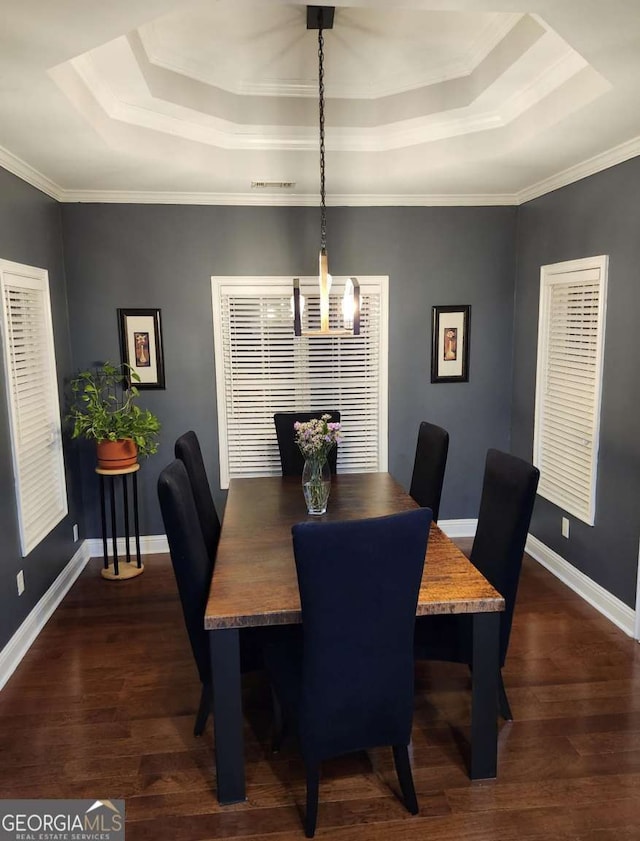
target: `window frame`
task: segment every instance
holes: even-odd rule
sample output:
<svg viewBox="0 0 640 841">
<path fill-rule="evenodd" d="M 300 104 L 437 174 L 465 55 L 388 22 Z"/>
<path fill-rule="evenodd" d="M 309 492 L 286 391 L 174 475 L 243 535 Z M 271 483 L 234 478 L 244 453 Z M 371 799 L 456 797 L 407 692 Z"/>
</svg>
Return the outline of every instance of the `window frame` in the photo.
<svg viewBox="0 0 640 841">
<path fill-rule="evenodd" d="M 0 259 L 0 328 L 12 461 L 19 534 L 22 556 L 26 557 L 68 515 L 68 502 L 62 438 L 62 425 L 58 387 L 58 383 L 48 270 Z M 58 484 L 58 506 L 49 517 L 28 529 L 25 514 L 27 506 L 25 498 L 29 485 L 24 474 L 19 449 L 21 443 L 20 408 L 16 403 L 12 384 L 15 374 L 12 364 L 13 349 L 10 334 L 10 324 L 5 303 L 5 290 L 8 283 L 6 279 L 7 273 L 19 279 L 14 285 L 18 287 L 36 290 L 42 297 L 42 310 L 43 318 L 42 341 L 46 350 L 45 377 L 49 387 L 48 403 L 47 408 L 49 412 L 46 424 L 49 428 L 49 447 L 54 448 L 55 462 L 51 469 L 56 471 L 51 481 Z"/>
<path fill-rule="evenodd" d="M 603 380 L 608 276 L 608 255 L 600 255 L 584 258 L 541 266 L 540 275 L 540 289 L 534 425 L 533 462 L 541 471 L 538 494 L 563 510 L 591 526 L 595 524 L 597 481 Z M 546 402 L 546 393 L 550 342 L 551 318 L 550 299 L 553 288 L 559 285 L 574 283 L 570 275 L 589 271 L 598 271 L 598 305 L 594 384 L 592 403 L 593 419 L 591 430 L 592 452 L 587 505 L 582 508 L 547 486 L 545 478 L 543 442 Z"/>
<path fill-rule="evenodd" d="M 221 329 L 221 301 L 224 294 L 240 290 L 243 296 L 272 294 L 276 297 L 291 298 L 293 285 L 291 276 L 211 276 L 214 350 L 214 363 L 216 379 L 216 403 L 218 410 L 218 428 L 220 483 L 221 490 L 228 488 L 230 477 L 228 450 L 228 436 L 224 371 L 224 356 Z M 385 472 L 388 468 L 388 341 L 389 319 L 389 277 L 384 275 L 359 277 L 361 301 L 367 294 L 379 294 L 380 309 L 379 322 L 380 326 L 378 378 L 378 469 Z M 318 288 L 318 277 L 301 277 L 300 285 L 303 295 Z M 338 297 L 348 277 L 333 277 L 332 294 Z M 315 342 L 317 338 L 301 337 L 297 342 Z M 346 342 L 352 341 L 351 337 L 343 337 L 337 341 Z M 293 337 L 293 317 L 291 323 L 291 332 Z M 275 442 L 275 427 L 272 434 Z M 341 407 L 332 405 L 332 409 Z"/>
</svg>

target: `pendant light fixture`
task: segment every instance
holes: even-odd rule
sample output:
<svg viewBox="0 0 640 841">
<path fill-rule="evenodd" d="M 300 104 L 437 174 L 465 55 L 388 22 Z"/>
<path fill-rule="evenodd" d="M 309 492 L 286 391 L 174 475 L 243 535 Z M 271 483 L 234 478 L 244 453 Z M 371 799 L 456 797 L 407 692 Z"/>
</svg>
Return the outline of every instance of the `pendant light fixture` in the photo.
<svg viewBox="0 0 640 841">
<path fill-rule="evenodd" d="M 319 263 L 320 329 L 302 329 L 302 319 L 305 301 L 300 291 L 299 278 L 294 278 L 292 299 L 294 323 L 294 332 L 296 336 L 341 336 L 360 335 L 360 292 L 358 280 L 353 277 L 347 280 L 342 305 L 342 328 L 329 328 L 329 296 L 332 280 L 328 270 L 328 261 L 326 243 L 325 157 L 324 71 L 324 45 L 323 30 L 333 28 L 334 7 L 322 6 L 307 6 L 307 29 L 318 31 L 318 63 L 319 109 L 321 221 Z"/>
</svg>

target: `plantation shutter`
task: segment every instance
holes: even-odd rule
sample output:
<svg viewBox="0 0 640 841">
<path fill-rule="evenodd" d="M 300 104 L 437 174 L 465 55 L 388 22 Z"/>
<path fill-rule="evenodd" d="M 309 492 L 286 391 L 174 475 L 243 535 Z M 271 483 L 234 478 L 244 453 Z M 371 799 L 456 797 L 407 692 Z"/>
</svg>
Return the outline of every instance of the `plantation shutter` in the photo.
<svg viewBox="0 0 640 841">
<path fill-rule="evenodd" d="M 607 264 L 605 256 L 542 267 L 536 400 L 536 422 L 534 440 L 534 460 L 541 472 L 538 493 L 590 525 L 594 524 L 601 392 Z"/>
<path fill-rule="evenodd" d="M 371 472 L 387 469 L 387 380 L 386 278 L 361 278 L 361 335 L 354 337 L 294 337 L 290 301 L 292 290 L 291 283 L 274 278 L 213 278 L 213 291 L 221 482 L 226 488 L 230 477 L 280 475 L 281 469 L 273 416 L 277 411 L 339 409 L 345 435 L 338 448 L 338 471 L 343 472 Z M 319 319 L 319 299 L 316 280 L 301 286 L 307 302 L 303 321 Z M 338 290 L 331 306 L 338 308 L 340 294 Z"/>
<path fill-rule="evenodd" d="M 61 429 L 48 280 L 48 273 L 44 270 L 0 260 L 0 283 L 2 303 L 2 331 L 6 384 L 8 400 L 14 474 L 22 555 L 27 555 L 68 512 L 61 438 Z"/>
</svg>

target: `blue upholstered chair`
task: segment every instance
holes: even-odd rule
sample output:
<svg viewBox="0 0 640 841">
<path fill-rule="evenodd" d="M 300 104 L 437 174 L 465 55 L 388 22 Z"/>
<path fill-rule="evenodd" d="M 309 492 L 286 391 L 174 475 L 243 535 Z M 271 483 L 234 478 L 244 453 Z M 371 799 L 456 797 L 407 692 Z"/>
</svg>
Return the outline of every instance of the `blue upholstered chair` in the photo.
<svg viewBox="0 0 640 841">
<path fill-rule="evenodd" d="M 198 438 L 195 432 L 189 431 L 176 440 L 174 448 L 175 456 L 184 463 L 188 475 L 202 533 L 213 568 L 220 536 L 221 526 L 212 496 Z M 241 660 L 242 670 L 246 672 L 262 668 L 262 636 L 266 633 L 266 629 L 256 628 L 244 628 L 240 635 Z"/>
<path fill-rule="evenodd" d="M 318 523 L 306 522 L 293 526 L 292 533 L 302 612 L 302 634 L 283 633 L 283 640 L 267 644 L 264 658 L 285 720 L 295 723 L 306 771 L 307 793 L 305 831 L 308 838 L 314 835 L 317 815 L 320 763 L 329 757 L 390 744 L 406 808 L 415 815 L 418 810 L 408 753 L 413 717 L 413 639 L 416 609 L 432 515 L 429 509 L 419 509 L 384 517 L 353 521 Z"/>
<path fill-rule="evenodd" d="M 204 615 L 210 587 L 215 556 L 211 556 L 207 550 L 201 529 L 197 509 L 187 471 L 182 461 L 176 459 L 160 473 L 157 487 L 160 506 L 187 631 L 202 686 L 200 702 L 193 735 L 201 736 L 212 705 L 212 685 L 208 638 L 204 626 Z"/>
<path fill-rule="evenodd" d="M 205 544 L 210 557 L 214 560 L 217 549 L 220 533 L 220 522 L 212 496 L 198 438 L 194 431 L 188 431 L 177 439 L 174 446 L 175 457 L 184 463 L 189 479 Z"/>
<path fill-rule="evenodd" d="M 274 414 L 274 422 L 280 455 L 282 472 L 282 476 L 302 476 L 304 464 L 304 458 L 295 441 L 294 423 L 297 421 L 306 422 L 314 418 L 318 418 L 327 413 L 330 417 L 330 422 L 339 423 L 341 418 L 340 412 L 336 410 L 319 410 L 313 411 L 278 412 Z M 337 447 L 333 447 L 328 456 L 327 460 L 332 474 L 336 474 L 337 454 Z"/>
<path fill-rule="evenodd" d="M 520 458 L 491 448 L 487 453 L 477 529 L 470 557 L 472 562 L 505 600 L 505 611 L 500 615 L 499 707 L 501 715 L 507 720 L 513 719 L 505 689 L 501 671 L 506 658 L 524 550 L 537 490 L 539 470 Z M 415 652 L 418 659 L 441 660 L 468 664 L 472 669 L 472 619 L 468 614 L 418 617 L 415 630 Z"/>
<path fill-rule="evenodd" d="M 447 458 L 449 442 L 449 435 L 447 431 L 439 426 L 423 421 L 420 425 L 419 429 L 413 470 L 410 488 L 410 495 L 420 506 L 430 508 L 433 513 L 433 520 L 437 523 Z"/>
<path fill-rule="evenodd" d="M 210 589 L 215 562 L 220 526 L 211 501 L 216 523 L 209 531 L 209 546 L 205 541 L 201 517 L 206 505 L 198 506 L 190 475 L 184 461 L 178 458 L 161 472 L 158 481 L 158 494 L 174 572 L 182 607 L 184 619 L 202 687 L 200 702 L 193 735 L 201 735 L 212 707 L 212 685 L 208 635 L 204 628 L 204 613 Z M 248 672 L 263 668 L 262 635 L 269 629 L 245 628 L 240 631 L 241 671 Z"/>
</svg>

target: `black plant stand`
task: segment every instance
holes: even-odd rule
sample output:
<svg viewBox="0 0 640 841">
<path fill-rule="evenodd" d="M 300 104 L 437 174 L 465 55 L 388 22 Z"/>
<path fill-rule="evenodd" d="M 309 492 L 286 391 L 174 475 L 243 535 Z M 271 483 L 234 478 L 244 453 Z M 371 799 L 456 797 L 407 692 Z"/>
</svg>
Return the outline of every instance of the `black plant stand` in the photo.
<svg viewBox="0 0 640 841">
<path fill-rule="evenodd" d="M 139 576 L 144 570 L 140 550 L 137 475 L 140 465 L 136 464 L 130 467 L 118 470 L 108 470 L 96 468 L 100 483 L 100 500 L 104 566 L 101 572 L 102 576 L 109 580 L 124 580 Z M 119 558 L 117 548 L 116 482 L 117 477 L 121 477 L 121 483 L 124 523 L 125 545 L 125 558 Z M 136 558 L 132 562 L 131 551 L 131 538 L 129 526 L 129 481 L 132 485 L 134 530 Z M 112 553 L 112 563 L 109 562 L 107 535 L 107 526 L 105 480 L 109 481 L 109 489 Z"/>
</svg>

